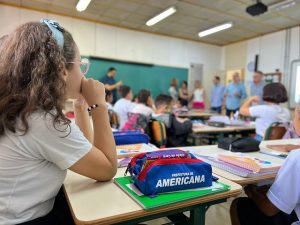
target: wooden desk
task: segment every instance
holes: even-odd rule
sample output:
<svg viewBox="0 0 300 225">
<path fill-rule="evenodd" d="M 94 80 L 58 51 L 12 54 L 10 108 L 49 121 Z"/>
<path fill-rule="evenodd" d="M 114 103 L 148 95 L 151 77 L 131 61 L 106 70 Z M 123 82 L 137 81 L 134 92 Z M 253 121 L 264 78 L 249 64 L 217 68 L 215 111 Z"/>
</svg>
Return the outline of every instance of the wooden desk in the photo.
<svg viewBox="0 0 300 225">
<path fill-rule="evenodd" d="M 178 115 L 178 117 L 185 118 L 194 118 L 203 119 L 207 119 L 212 116 L 215 115 L 219 115 L 213 112 L 206 111 L 200 110 L 191 110 L 186 113 L 182 113 Z"/>
<path fill-rule="evenodd" d="M 262 176 L 247 178 L 238 176 L 226 171 L 213 167 L 213 172 L 217 175 L 225 178 L 239 184 L 243 186 L 249 184 L 254 184 L 267 181 L 267 180 L 271 180 L 275 178 L 277 174 L 262 175 Z M 220 153 L 224 153 L 228 152 L 228 151 L 221 149 L 218 148 L 217 145 L 212 145 L 208 146 L 190 147 L 186 147 L 182 148 L 182 149 L 190 151 L 192 153 L 197 153 L 203 155 L 215 155 Z M 276 163 L 283 164 L 284 160 L 285 159 L 283 159 L 268 155 L 258 152 L 255 152 L 251 153 L 244 153 L 246 154 L 253 157 L 262 158 L 268 161 L 270 161 Z"/>
<path fill-rule="evenodd" d="M 193 126 L 193 133 L 198 134 L 203 133 L 207 134 L 208 133 L 229 133 L 246 131 L 255 132 L 255 125 L 237 126 L 216 127 L 214 127 L 206 125 L 200 125 L 196 124 L 198 125 Z"/>
<path fill-rule="evenodd" d="M 296 139 L 284 139 L 276 140 L 262 141 L 260 145 L 260 149 L 268 150 L 270 151 L 274 151 L 266 146 L 268 145 L 276 145 L 291 144 L 295 144 L 299 145 L 300 143 L 300 138 Z"/>
<path fill-rule="evenodd" d="M 231 190 L 226 192 L 220 193 L 178 203 L 150 210 L 144 210 L 131 198 L 111 181 L 109 182 L 97 182 L 91 179 L 82 176 L 72 172 L 69 170 L 64 184 L 65 191 L 74 220 L 77 225 L 90 224 L 96 224 L 100 225 L 107 224 L 134 224 L 145 221 L 170 215 L 187 211 L 191 211 L 191 224 L 204 225 L 205 223 L 205 212 L 207 207 L 211 205 L 226 201 L 227 198 L 239 195 L 242 191 L 241 186 L 224 178 L 220 178 L 220 181 L 231 186 Z M 116 176 L 123 176 L 125 168 L 120 168 Z"/>
</svg>

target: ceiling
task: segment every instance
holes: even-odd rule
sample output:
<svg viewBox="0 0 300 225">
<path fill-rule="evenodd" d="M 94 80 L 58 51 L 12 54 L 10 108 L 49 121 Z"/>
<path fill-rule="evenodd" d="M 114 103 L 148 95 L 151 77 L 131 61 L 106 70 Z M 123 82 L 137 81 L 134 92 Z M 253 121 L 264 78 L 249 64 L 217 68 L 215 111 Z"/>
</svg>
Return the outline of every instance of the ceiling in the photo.
<svg viewBox="0 0 300 225">
<path fill-rule="evenodd" d="M 256 17 L 252 17 L 245 12 L 246 7 L 256 2 L 253 0 L 92 0 L 87 9 L 83 12 L 77 12 L 75 8 L 78 0 L 0 0 L 1 3 L 63 15 L 79 18 L 101 23 L 137 30 L 197 41 L 217 45 L 225 45 L 251 38 L 264 34 L 274 32 L 286 28 L 296 26 L 300 24 L 300 1 L 291 7 L 277 11 L 273 10 Z M 211 27 L 231 20 L 234 24 L 233 28 L 202 38 L 198 38 L 198 32 Z M 151 27 L 146 26 L 145 22 L 170 6 L 176 6 L 178 10 L 176 13 L 162 21 Z M 261 0 L 264 4 L 268 5 L 280 2 L 279 0 Z"/>
</svg>

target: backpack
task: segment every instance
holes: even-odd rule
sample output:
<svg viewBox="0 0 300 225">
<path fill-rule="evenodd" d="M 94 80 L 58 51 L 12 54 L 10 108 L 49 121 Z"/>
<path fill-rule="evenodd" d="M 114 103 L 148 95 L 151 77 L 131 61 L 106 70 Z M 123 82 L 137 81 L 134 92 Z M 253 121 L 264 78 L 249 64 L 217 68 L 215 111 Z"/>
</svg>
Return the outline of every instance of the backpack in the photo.
<svg viewBox="0 0 300 225">
<path fill-rule="evenodd" d="M 148 120 L 149 120 L 145 115 L 137 113 L 129 113 L 128 119 L 124 125 L 121 130 L 124 131 L 141 131 L 146 132 L 148 127 Z"/>
</svg>

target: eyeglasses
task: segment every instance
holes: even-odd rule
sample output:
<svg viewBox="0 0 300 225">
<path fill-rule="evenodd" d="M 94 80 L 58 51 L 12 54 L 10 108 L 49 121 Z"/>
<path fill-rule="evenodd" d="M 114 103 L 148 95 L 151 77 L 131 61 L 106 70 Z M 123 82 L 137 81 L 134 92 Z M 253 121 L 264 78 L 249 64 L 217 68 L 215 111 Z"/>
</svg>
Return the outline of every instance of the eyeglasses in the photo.
<svg viewBox="0 0 300 225">
<path fill-rule="evenodd" d="M 80 62 L 79 61 L 81 72 L 85 75 L 86 75 L 89 69 L 90 65 L 89 59 L 85 58 L 82 58 Z M 70 63 L 74 64 L 79 62 L 68 62 L 66 63 Z"/>
</svg>

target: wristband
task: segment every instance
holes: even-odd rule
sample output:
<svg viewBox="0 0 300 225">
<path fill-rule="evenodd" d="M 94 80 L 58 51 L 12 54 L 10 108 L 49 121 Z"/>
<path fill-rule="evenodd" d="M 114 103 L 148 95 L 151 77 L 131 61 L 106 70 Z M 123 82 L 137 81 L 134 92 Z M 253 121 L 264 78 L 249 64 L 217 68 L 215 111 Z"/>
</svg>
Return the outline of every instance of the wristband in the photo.
<svg viewBox="0 0 300 225">
<path fill-rule="evenodd" d="M 90 106 L 87 108 L 87 111 L 90 112 L 94 109 L 98 107 L 98 104 L 94 104 Z"/>
</svg>

